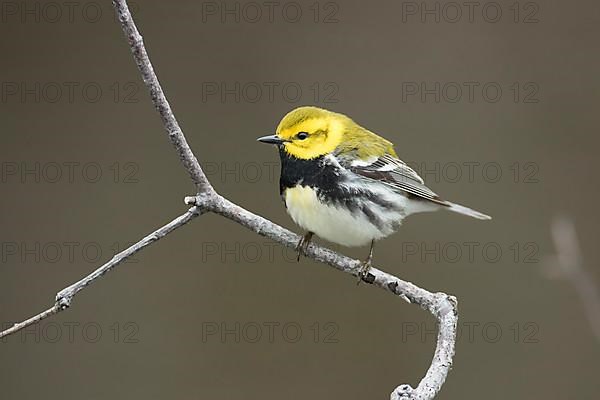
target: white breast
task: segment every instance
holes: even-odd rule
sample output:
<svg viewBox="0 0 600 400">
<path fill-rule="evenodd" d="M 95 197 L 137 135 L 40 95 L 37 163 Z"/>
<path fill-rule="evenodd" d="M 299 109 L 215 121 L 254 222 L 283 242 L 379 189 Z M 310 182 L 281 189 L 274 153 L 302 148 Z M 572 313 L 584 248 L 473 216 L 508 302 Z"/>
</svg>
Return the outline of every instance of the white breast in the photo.
<svg viewBox="0 0 600 400">
<path fill-rule="evenodd" d="M 319 200 L 315 190 L 305 186 L 296 186 L 285 191 L 284 197 L 288 213 L 297 225 L 308 231 L 314 232 L 318 236 L 331 242 L 350 247 L 368 245 L 373 239 L 377 240 L 387 236 L 394 231 L 393 223 L 398 226 L 403 216 L 396 213 L 378 213 L 385 223 L 385 227 L 381 228 L 371 223 L 363 213 L 358 212 L 354 213 L 343 207 L 324 203 Z"/>
</svg>

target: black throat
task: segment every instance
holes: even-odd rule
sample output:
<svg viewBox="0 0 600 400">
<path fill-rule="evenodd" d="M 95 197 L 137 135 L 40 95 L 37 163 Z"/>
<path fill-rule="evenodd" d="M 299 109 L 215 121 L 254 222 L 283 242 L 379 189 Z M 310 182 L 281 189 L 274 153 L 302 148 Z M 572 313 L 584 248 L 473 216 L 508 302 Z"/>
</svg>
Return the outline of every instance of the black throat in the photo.
<svg viewBox="0 0 600 400">
<path fill-rule="evenodd" d="M 300 159 L 290 155 L 283 149 L 283 146 L 279 146 L 279 151 L 281 162 L 280 189 L 280 194 L 284 193 L 285 189 L 294 187 L 299 184 L 303 186 L 317 187 L 323 192 L 334 190 L 338 187 L 339 182 L 342 178 L 338 167 L 334 165 L 323 156 L 308 160 Z"/>
</svg>

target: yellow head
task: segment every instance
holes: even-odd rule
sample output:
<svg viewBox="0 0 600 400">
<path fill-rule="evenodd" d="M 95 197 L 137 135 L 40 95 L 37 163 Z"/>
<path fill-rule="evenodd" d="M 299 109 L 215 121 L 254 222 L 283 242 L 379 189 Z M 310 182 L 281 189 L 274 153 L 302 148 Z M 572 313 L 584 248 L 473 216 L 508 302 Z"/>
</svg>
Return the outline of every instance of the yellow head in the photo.
<svg viewBox="0 0 600 400">
<path fill-rule="evenodd" d="M 288 155 L 301 159 L 307 160 L 316 158 L 331 153 L 335 150 L 339 154 L 350 154 L 355 158 L 366 159 L 384 154 L 389 154 L 396 157 L 392 143 L 355 123 L 352 119 L 342 114 L 311 106 L 305 106 L 294 109 L 281 120 L 276 130 L 276 134 L 259 138 L 261 142 L 280 145 Z"/>
<path fill-rule="evenodd" d="M 344 141 L 344 134 L 349 124 L 353 123 L 348 117 L 320 108 L 309 106 L 304 106 L 295 109 L 288 113 L 281 121 L 276 130 L 276 135 L 260 138 L 259 141 L 270 143 L 281 144 L 288 154 L 300 159 L 312 159 L 332 152 Z"/>
</svg>

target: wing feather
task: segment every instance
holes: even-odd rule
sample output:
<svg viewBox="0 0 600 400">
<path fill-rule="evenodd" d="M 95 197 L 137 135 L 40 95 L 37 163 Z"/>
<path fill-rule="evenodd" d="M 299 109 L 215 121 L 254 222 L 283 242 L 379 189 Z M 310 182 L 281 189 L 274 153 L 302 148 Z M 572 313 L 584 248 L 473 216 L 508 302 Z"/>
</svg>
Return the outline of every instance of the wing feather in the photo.
<svg viewBox="0 0 600 400">
<path fill-rule="evenodd" d="M 390 186 L 396 189 L 433 202 L 444 205 L 448 205 L 446 201 L 442 200 L 439 196 L 425 185 L 423 179 L 410 167 L 404 162 L 388 154 L 385 154 L 379 157 L 367 160 L 356 160 L 351 163 L 347 169 L 365 178 L 375 180 L 379 182 Z"/>
</svg>

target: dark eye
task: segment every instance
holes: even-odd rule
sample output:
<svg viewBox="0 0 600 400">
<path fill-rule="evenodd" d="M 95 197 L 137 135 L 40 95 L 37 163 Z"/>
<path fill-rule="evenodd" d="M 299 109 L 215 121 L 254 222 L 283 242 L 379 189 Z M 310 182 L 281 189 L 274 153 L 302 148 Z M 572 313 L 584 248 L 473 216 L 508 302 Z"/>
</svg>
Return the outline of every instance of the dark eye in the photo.
<svg viewBox="0 0 600 400">
<path fill-rule="evenodd" d="M 296 135 L 297 139 L 302 140 L 306 140 L 304 139 L 308 138 L 309 134 L 306 132 L 300 132 Z"/>
</svg>

